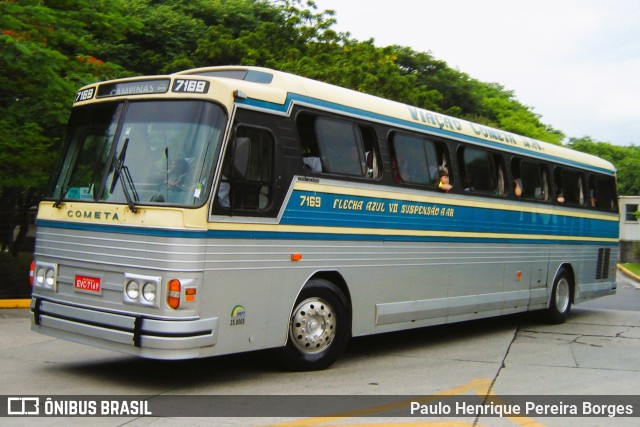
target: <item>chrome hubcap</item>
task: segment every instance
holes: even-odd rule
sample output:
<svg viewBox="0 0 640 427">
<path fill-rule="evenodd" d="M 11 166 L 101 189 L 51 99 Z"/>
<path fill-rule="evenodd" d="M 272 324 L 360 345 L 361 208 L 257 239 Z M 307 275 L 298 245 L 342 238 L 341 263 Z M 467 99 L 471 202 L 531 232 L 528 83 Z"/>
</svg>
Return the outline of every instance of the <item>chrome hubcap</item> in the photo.
<svg viewBox="0 0 640 427">
<path fill-rule="evenodd" d="M 560 313 L 564 313 L 567 309 L 569 305 L 570 299 L 570 289 L 569 284 L 567 280 L 562 277 L 557 284 L 556 289 L 555 299 L 555 303 L 556 307 Z"/>
<path fill-rule="evenodd" d="M 325 350 L 329 347 L 336 335 L 335 320 L 335 314 L 332 307 L 324 300 L 317 298 L 311 298 L 301 302 L 295 309 L 292 316 L 289 331 L 289 336 L 295 346 L 304 353 L 313 354 L 321 352 Z"/>
</svg>

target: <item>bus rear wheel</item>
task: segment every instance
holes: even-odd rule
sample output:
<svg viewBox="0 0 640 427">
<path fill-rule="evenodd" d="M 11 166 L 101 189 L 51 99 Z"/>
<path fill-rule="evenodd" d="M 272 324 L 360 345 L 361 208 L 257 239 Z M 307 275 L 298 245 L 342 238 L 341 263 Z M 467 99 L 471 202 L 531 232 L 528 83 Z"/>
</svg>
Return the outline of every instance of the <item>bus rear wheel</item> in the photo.
<svg viewBox="0 0 640 427">
<path fill-rule="evenodd" d="M 565 269 L 561 269 L 558 273 L 554 281 L 549 306 L 546 312 L 546 317 L 549 322 L 553 324 L 557 324 L 564 323 L 568 316 L 571 306 L 572 284 L 570 274 Z"/>
<path fill-rule="evenodd" d="M 306 284 L 295 303 L 289 322 L 287 344 L 282 350 L 282 361 L 288 369 L 299 371 L 325 369 L 335 362 L 344 351 L 350 338 L 351 322 L 347 301 L 341 290 L 332 283 L 321 279 L 313 279 Z"/>
</svg>

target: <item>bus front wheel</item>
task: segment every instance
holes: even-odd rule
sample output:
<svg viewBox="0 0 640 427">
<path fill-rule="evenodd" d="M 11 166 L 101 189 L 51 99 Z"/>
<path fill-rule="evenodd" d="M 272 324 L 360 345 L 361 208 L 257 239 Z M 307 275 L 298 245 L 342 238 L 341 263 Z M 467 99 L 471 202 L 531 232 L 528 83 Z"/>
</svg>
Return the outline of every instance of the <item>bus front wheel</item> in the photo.
<svg viewBox="0 0 640 427">
<path fill-rule="evenodd" d="M 336 361 L 346 348 L 351 332 L 351 320 L 347 300 L 341 290 L 332 283 L 321 279 L 313 279 L 305 285 L 297 299 L 289 320 L 287 345 L 282 349 L 282 361 L 288 369 L 299 371 L 306 370 L 318 370 L 326 368 Z"/>
<path fill-rule="evenodd" d="M 572 284 L 570 274 L 565 269 L 559 270 L 559 272 L 554 281 L 549 306 L 546 313 L 546 317 L 549 322 L 555 324 L 564 323 L 566 320 L 571 307 L 571 293 Z"/>
</svg>

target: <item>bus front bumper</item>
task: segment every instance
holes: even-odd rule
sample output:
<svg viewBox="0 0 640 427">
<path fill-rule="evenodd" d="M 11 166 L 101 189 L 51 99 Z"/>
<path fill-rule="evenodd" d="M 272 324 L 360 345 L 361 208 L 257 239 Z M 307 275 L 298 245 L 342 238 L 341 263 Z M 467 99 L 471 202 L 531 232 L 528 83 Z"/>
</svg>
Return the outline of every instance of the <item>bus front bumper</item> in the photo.
<svg viewBox="0 0 640 427">
<path fill-rule="evenodd" d="M 155 319 L 133 314 L 108 312 L 90 308 L 61 303 L 34 296 L 31 303 L 31 330 L 44 334 L 75 342 L 154 359 L 186 359 L 202 357 L 202 350 L 214 346 L 217 341 L 218 319 Z"/>
</svg>

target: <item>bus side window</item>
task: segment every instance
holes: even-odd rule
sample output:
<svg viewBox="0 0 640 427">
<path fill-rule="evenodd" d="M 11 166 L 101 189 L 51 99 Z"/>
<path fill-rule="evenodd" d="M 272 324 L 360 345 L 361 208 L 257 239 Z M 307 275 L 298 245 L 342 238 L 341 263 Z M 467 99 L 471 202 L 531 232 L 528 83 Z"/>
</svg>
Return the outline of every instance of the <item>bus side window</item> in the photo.
<svg viewBox="0 0 640 427">
<path fill-rule="evenodd" d="M 512 162 L 512 173 L 514 180 L 514 186 L 519 187 L 520 193 L 515 196 L 529 199 L 543 201 L 548 200 L 548 181 L 546 168 L 543 165 L 536 162 L 515 158 Z"/>
<path fill-rule="evenodd" d="M 465 192 L 475 192 L 487 194 L 498 195 L 501 187 L 498 182 L 499 178 L 499 169 L 496 164 L 500 162 L 489 151 L 472 147 L 461 147 L 458 152 L 459 160 L 463 182 L 463 187 Z"/>
<path fill-rule="evenodd" d="M 420 136 L 406 134 L 397 132 L 391 135 L 390 145 L 392 149 L 392 170 L 394 182 L 437 187 L 442 191 L 448 192 L 453 188 L 449 159 L 446 153 L 446 147 L 442 144 Z"/>
<path fill-rule="evenodd" d="M 379 151 L 377 147 L 375 132 L 372 128 L 347 120 L 302 113 L 297 120 L 297 125 L 300 137 L 303 161 L 304 166 L 309 172 L 334 174 L 375 179 L 379 177 Z"/>
<path fill-rule="evenodd" d="M 348 121 L 324 117 L 319 117 L 315 123 L 315 128 L 322 165 L 325 172 L 344 175 L 359 176 L 365 176 L 366 170 L 364 153 L 362 143 L 362 138 L 358 127 L 353 123 Z"/>
<path fill-rule="evenodd" d="M 434 143 L 421 137 L 399 133 L 395 133 L 392 137 L 393 156 L 394 168 L 394 179 L 399 182 L 422 185 L 437 185 L 439 179 L 438 172 L 438 160 L 437 151 Z"/>
<path fill-rule="evenodd" d="M 272 185 L 274 154 L 274 142 L 270 132 L 264 129 L 244 126 L 239 126 L 236 130 L 232 143 L 227 147 L 217 194 L 217 204 L 225 211 L 229 210 L 234 214 L 236 210 L 245 211 L 263 211 L 269 207 L 272 196 Z"/>
<path fill-rule="evenodd" d="M 589 207 L 597 209 L 612 211 L 617 211 L 617 193 L 615 183 L 615 179 L 611 177 L 592 174 L 589 177 Z"/>
<path fill-rule="evenodd" d="M 557 190 L 557 201 L 560 203 L 565 203 L 572 206 L 585 206 L 585 188 L 582 174 L 576 171 L 563 168 L 556 169 L 556 177 L 555 175 Z M 560 196 L 562 197 L 562 201 L 560 200 Z"/>
</svg>

